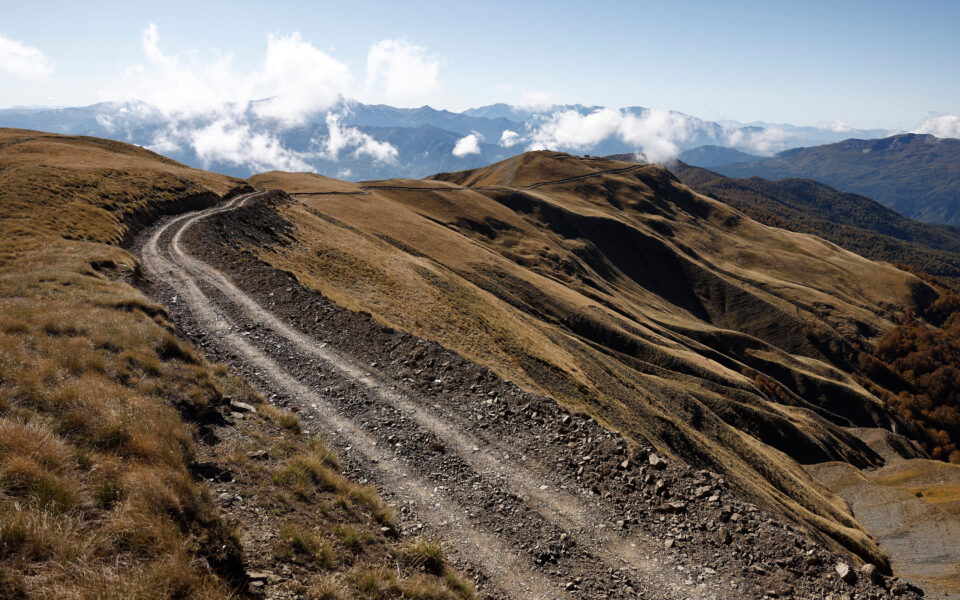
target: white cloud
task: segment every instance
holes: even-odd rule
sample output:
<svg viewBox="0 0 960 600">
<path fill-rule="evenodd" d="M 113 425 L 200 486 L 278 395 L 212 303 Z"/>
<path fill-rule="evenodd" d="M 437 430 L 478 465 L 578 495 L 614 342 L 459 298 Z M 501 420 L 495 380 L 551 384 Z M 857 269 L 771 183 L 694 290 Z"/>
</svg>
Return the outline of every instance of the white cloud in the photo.
<svg viewBox="0 0 960 600">
<path fill-rule="evenodd" d="M 584 149 L 595 145 L 617 131 L 623 120 L 621 111 L 605 108 L 584 116 L 573 110 L 561 111 L 554 114 L 544 123 L 532 132 L 529 138 L 529 149 L 536 150 L 559 148 Z"/>
<path fill-rule="evenodd" d="M 500 145 L 504 147 L 511 147 L 521 142 L 522 141 L 521 137 L 519 133 L 511 130 L 506 130 L 502 132 L 500 141 Z"/>
<path fill-rule="evenodd" d="M 161 40 L 156 26 L 152 24 L 142 32 L 142 47 L 146 61 L 129 69 L 125 79 L 106 92 L 110 97 L 143 101 L 127 103 L 129 115 L 102 119 L 101 124 L 111 129 L 128 129 L 140 119 L 149 118 L 162 125 L 149 147 L 156 152 L 169 153 L 191 148 L 205 165 L 220 162 L 244 166 L 252 169 L 311 170 L 311 161 L 322 159 L 336 161 L 343 151 L 352 150 L 354 157 L 369 156 L 378 161 L 394 162 L 398 154 L 396 148 L 354 128 L 340 126 L 340 115 L 333 111 L 352 88 L 353 77 L 346 66 L 302 39 L 299 33 L 268 36 L 266 53 L 261 66 L 246 72 L 237 71 L 230 54 L 214 51 L 206 55 L 195 52 L 166 53 L 161 47 Z M 328 135 L 320 140 L 313 140 L 309 151 L 292 150 L 284 145 L 279 135 L 284 129 L 304 124 L 310 115 L 321 115 L 326 111 Z"/>
<path fill-rule="evenodd" d="M 336 104 L 352 82 L 352 77 L 347 67 L 314 47 L 308 42 L 303 42 L 298 32 L 287 36 L 278 36 L 271 34 L 268 38 L 268 46 L 260 83 L 273 94 L 268 100 L 257 105 L 257 112 L 260 116 L 271 117 L 293 124 L 301 123 L 307 114 L 326 109 Z"/>
<path fill-rule="evenodd" d="M 791 138 L 789 133 L 777 127 L 772 126 L 757 130 L 751 130 L 743 128 L 732 128 L 727 130 L 726 137 L 726 142 L 729 146 L 757 154 L 765 155 L 784 149 Z"/>
<path fill-rule="evenodd" d="M 434 92 L 440 87 L 438 75 L 440 63 L 437 57 L 429 54 L 426 48 L 401 40 L 382 40 L 371 47 L 368 54 L 366 69 L 366 87 L 369 92 L 380 83 L 388 99 L 394 101 L 420 96 Z"/>
<path fill-rule="evenodd" d="M 472 133 L 458 140 L 453 149 L 452 154 L 457 157 L 463 157 L 472 154 L 479 154 L 481 150 L 479 144 L 482 139 L 481 135 L 477 133 Z"/>
<path fill-rule="evenodd" d="M 21 79 L 30 80 L 47 80 L 53 72 L 52 62 L 38 49 L 0 35 L 0 72 L 5 72 Z"/>
<path fill-rule="evenodd" d="M 394 162 L 399 154 L 396 148 L 387 142 L 381 142 L 353 127 L 341 127 L 339 121 L 340 115 L 329 113 L 326 118 L 328 130 L 328 137 L 322 144 L 324 149 L 323 154 L 326 158 L 336 161 L 344 148 L 353 147 L 355 156 L 367 155 L 381 162 Z"/>
<path fill-rule="evenodd" d="M 960 116 L 949 114 L 932 114 L 915 128 L 911 133 L 920 133 L 931 134 L 940 138 L 960 138 Z"/>
<path fill-rule="evenodd" d="M 676 157 L 679 151 L 677 143 L 690 139 L 694 132 L 694 128 L 691 117 L 679 113 L 655 109 L 649 109 L 639 116 L 629 113 L 623 114 L 623 121 L 620 126 L 619 135 L 626 142 L 643 148 L 643 153 L 647 161 L 654 162 L 661 162 L 668 161 Z"/>
<path fill-rule="evenodd" d="M 613 135 L 627 143 L 642 149 L 648 160 L 656 162 L 668 161 L 678 154 L 678 143 L 687 140 L 693 135 L 694 125 L 691 117 L 674 112 L 650 109 L 639 115 L 625 111 L 603 108 L 585 115 L 573 110 L 560 111 L 550 116 L 530 133 L 525 140 L 530 150 L 561 148 L 580 150 L 590 148 Z"/>
<path fill-rule="evenodd" d="M 817 124 L 818 128 L 840 133 L 846 133 L 854 131 L 854 128 L 850 125 L 838 119 L 831 122 L 821 122 Z"/>
<path fill-rule="evenodd" d="M 237 123 L 225 117 L 201 129 L 190 132 L 190 143 L 197 155 L 205 165 L 213 161 L 226 162 L 237 165 L 246 165 L 258 170 L 278 169 L 290 171 L 310 169 L 310 165 L 305 161 L 302 155 L 284 147 L 277 138 L 268 133 L 253 131 L 249 125 Z"/>
<path fill-rule="evenodd" d="M 161 50 L 159 31 L 153 23 L 142 32 L 142 48 L 148 63 L 137 65 L 128 70 L 126 79 L 104 91 L 112 99 L 140 100 L 158 109 L 167 116 L 190 117 L 212 112 L 242 114 L 251 102 L 258 100 L 252 107 L 257 115 L 279 120 L 286 125 L 302 124 L 307 114 L 327 109 L 336 104 L 352 85 L 352 77 L 347 67 L 303 40 L 299 33 L 282 36 L 272 34 L 268 36 L 265 58 L 260 68 L 244 73 L 234 69 L 232 54 L 216 51 L 205 57 L 196 52 L 169 54 Z"/>
</svg>

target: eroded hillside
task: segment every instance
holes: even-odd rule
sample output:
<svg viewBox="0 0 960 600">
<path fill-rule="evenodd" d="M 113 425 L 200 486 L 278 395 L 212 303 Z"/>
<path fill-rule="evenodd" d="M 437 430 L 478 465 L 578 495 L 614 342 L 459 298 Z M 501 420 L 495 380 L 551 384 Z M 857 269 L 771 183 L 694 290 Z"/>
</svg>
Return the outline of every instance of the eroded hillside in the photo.
<svg viewBox="0 0 960 600">
<path fill-rule="evenodd" d="M 249 188 L 240 180 L 193 169 L 134 146 L 97 139 L 0 129 L 0 596 L 4 598 L 231 598 L 248 595 L 268 582 L 272 591 L 338 598 L 357 597 L 359 588 L 387 590 L 392 595 L 428 594 L 434 598 L 471 598 L 474 589 L 449 569 L 437 542 L 404 540 L 391 529 L 395 516 L 373 489 L 341 476 L 339 459 L 320 440 L 302 431 L 297 416 L 270 406 L 244 379 L 231 375 L 227 365 L 214 365 L 177 333 L 166 310 L 132 285 L 141 277 L 139 261 L 122 245 L 160 216 L 208 206 Z M 249 573 L 256 568 L 283 569 L 280 574 Z"/>
<path fill-rule="evenodd" d="M 419 181 L 397 180 L 351 184 L 313 175 L 270 173 L 250 179 L 254 186 L 285 189 L 301 201 L 283 206 L 273 239 L 247 241 L 248 249 L 273 266 L 293 273 L 301 283 L 352 309 L 370 312 L 382 323 L 436 341 L 528 389 L 551 395 L 566 406 L 589 413 L 627 436 L 721 472 L 766 504 L 824 532 L 864 555 L 875 555 L 876 548 L 839 500 L 813 481 L 797 464 L 839 459 L 861 467 L 881 463 L 883 459 L 843 427 L 903 427 L 894 415 L 846 372 L 844 361 L 854 348 L 867 348 L 902 315 L 936 293 L 913 275 L 859 257 L 823 240 L 761 225 L 723 204 L 692 192 L 661 167 L 540 152 L 525 154 L 486 168 Z"/>
</svg>

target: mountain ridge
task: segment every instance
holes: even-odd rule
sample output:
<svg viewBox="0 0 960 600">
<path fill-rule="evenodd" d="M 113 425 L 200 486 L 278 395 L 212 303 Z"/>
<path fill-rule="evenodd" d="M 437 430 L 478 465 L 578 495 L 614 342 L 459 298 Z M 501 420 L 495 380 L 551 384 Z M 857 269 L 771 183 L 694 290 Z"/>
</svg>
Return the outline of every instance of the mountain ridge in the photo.
<svg viewBox="0 0 960 600">
<path fill-rule="evenodd" d="M 773 236 L 784 249 L 776 272 L 794 278 L 789 285 L 762 273 L 764 262 L 744 248 L 729 256 L 716 254 L 730 235 L 771 244 L 771 230 L 687 189 L 662 167 L 574 157 L 561 153 L 535 151 L 483 168 L 416 181 L 374 181 L 326 192 L 326 180 L 277 172 L 251 178 L 257 186 L 288 189 L 302 201 L 283 213 L 296 229 L 293 246 L 259 248 L 259 256 L 277 268 L 293 273 L 301 284 L 356 310 L 366 311 L 385 324 L 439 342 L 524 387 L 548 393 L 570 407 L 587 411 L 611 426 L 715 468 L 780 507 L 784 497 L 750 475 L 749 461 L 782 460 L 727 436 L 734 422 L 800 461 L 816 462 L 835 452 L 864 467 L 879 458 L 836 424 L 866 423 L 888 427 L 898 420 L 832 364 L 825 341 L 813 343 L 800 330 L 820 327 L 795 316 L 822 301 L 848 316 L 819 315 L 821 333 L 841 345 L 876 336 L 893 325 L 887 308 L 865 309 L 869 302 L 900 298 L 907 306 L 930 293 L 925 284 L 891 267 L 881 267 L 822 241 L 777 231 Z M 899 281 L 907 286 L 840 292 L 852 276 L 823 277 L 821 290 L 809 283 L 813 271 L 806 255 L 843 262 L 845 269 L 877 269 L 869 279 Z M 806 510 L 823 510 L 791 475 L 776 482 L 803 498 L 808 522 L 827 525 Z M 744 454 L 717 459 L 701 436 L 707 431 L 725 440 L 719 445 Z M 340 256 L 336 270 L 307 256 Z M 695 435 L 676 416 L 693 419 L 701 432 Z M 401 313 L 385 292 L 406 299 Z M 353 268 L 368 274 L 357 288 Z M 783 402 L 774 409 L 765 404 L 780 396 Z M 756 314 L 737 313 L 736 305 Z"/>
<path fill-rule="evenodd" d="M 876 140 L 849 139 L 835 144 L 786 150 L 771 158 L 753 162 L 713 166 L 713 170 L 731 177 L 761 176 L 767 179 L 779 179 L 787 177 L 803 177 L 816 180 L 841 190 L 861 194 L 872 198 L 908 217 L 926 222 L 955 225 L 960 224 L 960 140 L 936 137 L 928 134 L 901 134 Z"/>
</svg>

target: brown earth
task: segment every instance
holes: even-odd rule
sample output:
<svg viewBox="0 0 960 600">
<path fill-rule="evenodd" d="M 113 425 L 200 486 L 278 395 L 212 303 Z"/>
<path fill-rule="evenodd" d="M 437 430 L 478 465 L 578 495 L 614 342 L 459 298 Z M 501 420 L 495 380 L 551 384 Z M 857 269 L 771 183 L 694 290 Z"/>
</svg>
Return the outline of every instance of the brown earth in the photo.
<svg viewBox="0 0 960 600">
<path fill-rule="evenodd" d="M 777 595 L 821 596 L 830 593 L 884 593 L 866 577 L 844 584 L 832 569 L 839 559 L 795 529 L 734 496 L 720 476 L 656 458 L 652 448 L 632 445 L 586 416 L 568 413 L 552 399 L 527 392 L 440 346 L 378 324 L 368 315 L 346 310 L 237 248 L 238 241 L 277 242 L 289 231 L 275 210 L 289 201 L 281 195 L 258 194 L 163 225 L 147 239 L 142 251 L 147 274 L 162 283 L 154 292 L 172 307 L 180 324 L 210 354 L 223 358 L 276 395 L 271 400 L 298 413 L 305 426 L 323 433 L 362 480 L 370 477 L 400 510 L 400 530 L 441 535 L 458 564 L 479 578 L 481 592 L 488 597 L 575 598 L 738 598 Z M 898 593 L 914 593 L 894 580 L 877 580 Z"/>
<path fill-rule="evenodd" d="M 880 563 L 882 554 L 840 500 L 810 478 L 797 464 L 839 459 L 861 467 L 882 464 L 883 459 L 844 427 L 890 427 L 898 418 L 844 370 L 843 358 L 850 348 L 867 347 L 901 315 L 935 292 L 913 275 L 859 257 L 820 239 L 763 226 L 719 202 L 691 192 L 663 168 L 536 151 L 485 168 L 418 181 L 398 180 L 352 184 L 308 174 L 265 173 L 249 180 L 257 187 L 291 190 L 300 202 L 278 206 L 274 240 L 236 241 L 240 247 L 346 308 L 371 313 L 379 323 L 435 341 L 529 391 L 549 395 L 571 410 L 583 411 L 631 440 L 720 473 L 763 506 Z"/>
<path fill-rule="evenodd" d="M 165 309 L 133 286 L 141 268 L 136 258 L 121 246 L 159 216 L 212 205 L 249 188 L 240 180 L 190 168 L 135 146 L 99 139 L 0 129 L 0 598 L 128 599 L 256 597 L 267 581 L 255 571 L 270 564 L 270 591 L 339 598 L 357 597 L 359 589 L 379 591 L 383 597 L 470 598 L 474 593 L 445 562 L 438 548 L 380 530 L 392 518 L 373 490 L 341 476 L 334 453 L 324 450 L 321 441 L 296 432 L 298 419 L 261 401 L 247 382 L 208 360 L 177 333 Z M 241 419 L 233 415 L 232 403 L 257 404 L 257 416 Z M 249 443 L 263 445 L 270 457 L 249 458 Z"/>
</svg>

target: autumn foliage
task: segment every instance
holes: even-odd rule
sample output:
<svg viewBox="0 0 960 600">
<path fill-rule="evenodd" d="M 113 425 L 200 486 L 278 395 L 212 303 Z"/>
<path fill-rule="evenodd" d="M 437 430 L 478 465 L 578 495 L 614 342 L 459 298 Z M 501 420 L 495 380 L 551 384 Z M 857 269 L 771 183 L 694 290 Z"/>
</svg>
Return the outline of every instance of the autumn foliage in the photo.
<svg viewBox="0 0 960 600">
<path fill-rule="evenodd" d="M 923 432 L 921 442 L 932 457 L 960 464 L 960 360 L 960 294 L 941 286 L 939 298 L 923 311 L 922 315 L 910 315 L 898 326 L 887 333 L 876 347 L 876 362 L 861 356 L 860 364 L 874 380 L 884 378 L 883 385 L 897 394 L 890 401 L 906 420 Z"/>
</svg>

